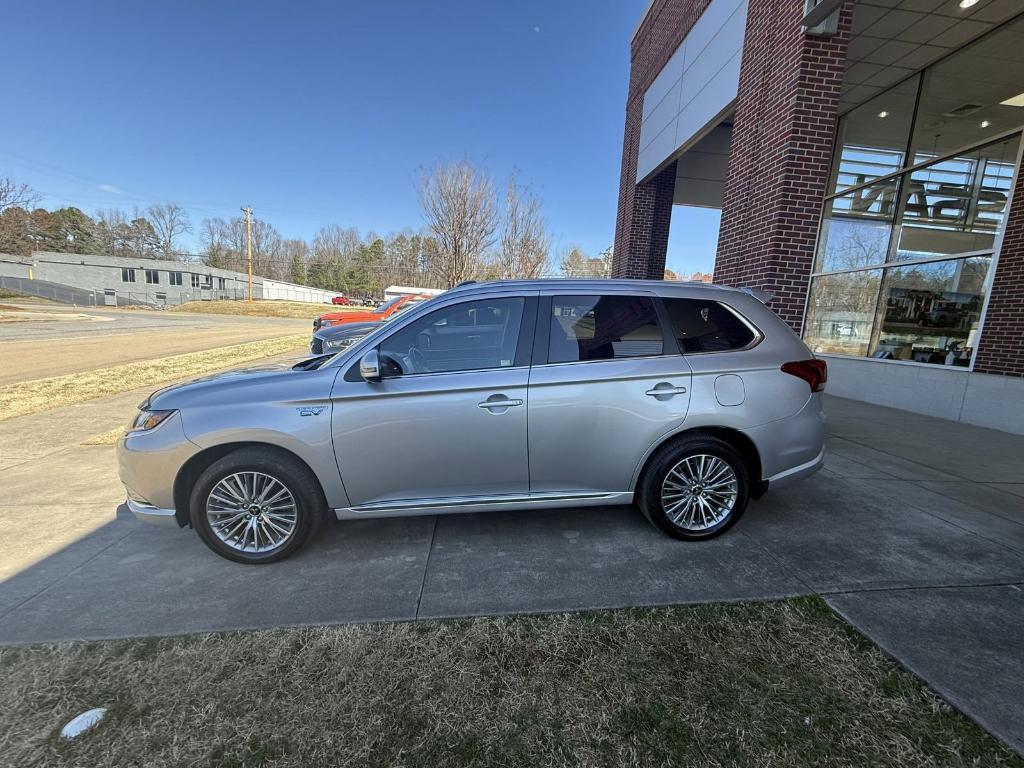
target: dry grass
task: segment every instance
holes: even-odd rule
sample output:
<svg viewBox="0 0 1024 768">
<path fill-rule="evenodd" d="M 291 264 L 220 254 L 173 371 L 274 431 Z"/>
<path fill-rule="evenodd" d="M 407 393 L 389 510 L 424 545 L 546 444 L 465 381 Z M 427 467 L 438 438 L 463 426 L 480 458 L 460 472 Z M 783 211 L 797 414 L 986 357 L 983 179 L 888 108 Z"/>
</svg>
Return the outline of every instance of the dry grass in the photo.
<svg viewBox="0 0 1024 768">
<path fill-rule="evenodd" d="M 39 297 L 5 288 L 0 288 L 0 299 L 18 300 L 32 303 L 47 304 L 59 304 L 61 303 L 50 299 Z"/>
<path fill-rule="evenodd" d="M 0 387 L 0 421 L 85 401 L 99 397 L 128 391 L 143 386 L 160 384 L 207 373 L 299 349 L 307 344 L 309 337 L 301 333 L 287 336 L 149 360 L 140 361 L 83 372 L 16 383 Z"/>
<path fill-rule="evenodd" d="M 244 301 L 200 301 L 188 302 L 174 307 L 169 311 L 206 314 L 293 318 L 307 318 L 311 321 L 316 317 L 329 312 L 340 311 L 366 310 L 366 307 L 335 306 L 326 304 L 269 300 L 256 300 L 251 303 Z"/>
<path fill-rule="evenodd" d="M 118 427 L 90 437 L 83 441 L 80 445 L 93 446 L 97 446 L 114 445 L 125 432 L 125 427 Z"/>
<path fill-rule="evenodd" d="M 844 624 L 816 597 L 783 602 L 619 611 L 582 614 L 320 628 L 0 649 L 0 762 L 12 766 L 326 766 L 330 765 L 475 766 L 696 766 L 1021 766 L 1024 761 L 931 693 L 921 682 Z M 74 743 L 61 742 L 58 729 L 75 714 L 101 704 L 110 707 L 106 720 Z"/>
</svg>

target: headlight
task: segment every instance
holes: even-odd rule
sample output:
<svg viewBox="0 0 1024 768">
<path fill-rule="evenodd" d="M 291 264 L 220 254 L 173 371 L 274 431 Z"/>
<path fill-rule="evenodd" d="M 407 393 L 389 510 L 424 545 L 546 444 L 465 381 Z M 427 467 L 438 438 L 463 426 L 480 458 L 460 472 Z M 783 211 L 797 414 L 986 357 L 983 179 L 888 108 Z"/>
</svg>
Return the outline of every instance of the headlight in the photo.
<svg viewBox="0 0 1024 768">
<path fill-rule="evenodd" d="M 320 323 L 320 328 L 329 327 L 333 324 L 333 321 L 329 320 L 321 320 Z"/>
<path fill-rule="evenodd" d="M 344 349 L 352 345 L 358 339 L 354 338 L 344 338 L 342 339 L 324 341 L 324 348 L 327 349 L 336 351 Z"/>
<path fill-rule="evenodd" d="M 177 411 L 173 410 L 141 410 L 138 414 L 127 431 L 132 432 L 145 431 L 152 430 Z"/>
</svg>

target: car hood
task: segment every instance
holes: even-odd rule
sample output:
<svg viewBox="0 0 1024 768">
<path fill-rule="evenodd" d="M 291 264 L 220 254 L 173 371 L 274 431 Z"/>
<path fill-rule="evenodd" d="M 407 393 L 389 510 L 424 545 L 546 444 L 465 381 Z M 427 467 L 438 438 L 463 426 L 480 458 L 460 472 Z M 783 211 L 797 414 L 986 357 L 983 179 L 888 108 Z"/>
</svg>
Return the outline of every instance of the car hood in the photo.
<svg viewBox="0 0 1024 768">
<path fill-rule="evenodd" d="M 141 407 L 156 410 L 179 409 L 196 405 L 208 405 L 223 401 L 234 403 L 287 397 L 288 391 L 296 392 L 296 382 L 301 379 L 304 383 L 315 377 L 324 379 L 324 397 L 328 396 L 337 369 L 293 370 L 290 363 L 271 365 L 226 371 L 160 389 L 150 395 Z"/>
<path fill-rule="evenodd" d="M 333 326 L 342 325 L 358 322 L 363 322 L 380 321 L 384 319 L 384 314 L 371 311 L 347 311 L 345 312 L 338 312 L 321 315 L 321 320 L 330 320 Z"/>
</svg>

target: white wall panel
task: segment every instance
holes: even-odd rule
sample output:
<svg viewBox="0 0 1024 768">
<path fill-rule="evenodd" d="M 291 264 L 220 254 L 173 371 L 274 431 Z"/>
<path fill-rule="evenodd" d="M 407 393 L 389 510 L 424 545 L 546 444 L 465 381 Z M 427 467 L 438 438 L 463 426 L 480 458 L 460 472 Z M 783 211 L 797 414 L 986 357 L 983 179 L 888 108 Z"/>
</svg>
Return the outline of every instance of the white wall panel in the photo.
<svg viewBox="0 0 1024 768">
<path fill-rule="evenodd" d="M 746 18 L 747 0 L 713 0 L 644 94 L 637 176 L 638 183 L 689 142 L 707 129 L 735 99 L 738 88 L 739 69 Z M 665 134 L 669 128 L 675 131 L 670 141 Z"/>
</svg>

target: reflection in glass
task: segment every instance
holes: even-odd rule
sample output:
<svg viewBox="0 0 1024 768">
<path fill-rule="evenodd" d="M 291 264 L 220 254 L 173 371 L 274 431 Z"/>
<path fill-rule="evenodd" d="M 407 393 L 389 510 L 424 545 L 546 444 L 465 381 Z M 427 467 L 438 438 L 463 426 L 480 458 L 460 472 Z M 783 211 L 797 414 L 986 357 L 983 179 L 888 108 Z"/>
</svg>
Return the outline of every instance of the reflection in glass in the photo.
<svg viewBox="0 0 1024 768">
<path fill-rule="evenodd" d="M 904 165 L 920 75 L 915 76 L 877 96 L 843 116 L 839 122 L 832 186 L 832 193 L 868 182 L 899 170 Z"/>
<path fill-rule="evenodd" d="M 992 249 L 1010 198 L 1013 173 L 1019 142 L 1019 135 L 1010 139 L 913 171 L 904 185 L 905 202 L 895 259 L 900 260 L 926 258 L 931 256 L 973 252 Z"/>
<path fill-rule="evenodd" d="M 954 152 L 963 147 L 979 144 L 998 134 L 1019 127 L 1023 121 L 1021 108 L 1001 103 L 1024 92 L 1021 75 L 1024 70 L 1024 16 L 948 57 L 927 70 L 922 88 L 915 124 L 911 156 L 915 165 Z"/>
<path fill-rule="evenodd" d="M 868 352 L 881 274 L 880 269 L 817 276 L 812 282 L 804 330 L 804 342 L 816 353 L 830 353 L 863 356 Z"/>
<path fill-rule="evenodd" d="M 978 324 L 984 300 L 984 286 L 990 260 L 989 256 L 888 268 L 885 272 L 881 301 L 884 311 L 880 332 L 871 350 L 871 357 L 968 367 L 976 341 Z"/>
<path fill-rule="evenodd" d="M 898 189 L 898 179 L 890 179 L 833 199 L 823 220 L 816 271 L 833 271 L 881 264 L 885 261 L 896 208 Z"/>
</svg>

